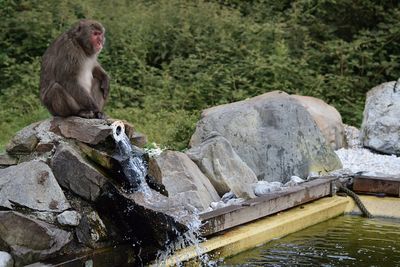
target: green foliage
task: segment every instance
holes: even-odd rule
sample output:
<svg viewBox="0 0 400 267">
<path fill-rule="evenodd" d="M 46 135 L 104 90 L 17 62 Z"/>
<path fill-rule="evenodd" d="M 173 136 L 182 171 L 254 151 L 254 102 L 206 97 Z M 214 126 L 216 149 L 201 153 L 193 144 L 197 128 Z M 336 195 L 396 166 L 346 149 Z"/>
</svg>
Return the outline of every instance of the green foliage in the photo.
<svg viewBox="0 0 400 267">
<path fill-rule="evenodd" d="M 111 94 L 106 111 L 109 115 L 130 121 L 153 141 L 175 149 L 185 149 L 201 110 L 208 107 L 243 99 L 274 90 L 278 90 L 321 98 L 338 109 L 346 123 L 358 126 L 361 122 L 365 96 L 368 90 L 382 82 L 398 79 L 400 68 L 400 9 L 397 1 L 305 0 L 292 1 L 260 0 L 241 1 L 237 0 L 201 1 L 161 0 L 107 1 L 99 0 L 77 1 L 2 0 L 0 4 L 0 87 L 1 119 L 0 148 L 20 128 L 32 122 L 49 116 L 38 100 L 38 81 L 41 56 L 50 42 L 77 20 L 86 17 L 100 20 L 107 29 L 107 43 L 99 59 L 112 78 Z"/>
</svg>

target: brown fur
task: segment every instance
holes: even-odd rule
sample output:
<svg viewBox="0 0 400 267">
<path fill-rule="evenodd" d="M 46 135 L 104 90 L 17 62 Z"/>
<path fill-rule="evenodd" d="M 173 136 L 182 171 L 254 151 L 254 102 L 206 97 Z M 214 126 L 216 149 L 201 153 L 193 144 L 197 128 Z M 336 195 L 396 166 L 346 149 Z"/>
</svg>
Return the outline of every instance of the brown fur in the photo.
<svg viewBox="0 0 400 267">
<path fill-rule="evenodd" d="M 66 32 L 60 35 L 49 47 L 43 55 L 42 60 L 40 82 L 40 98 L 42 103 L 49 111 L 52 115 L 65 117 L 70 116 L 79 116 L 89 118 L 103 118 L 102 111 L 109 93 L 109 77 L 97 61 L 97 52 L 90 38 L 94 31 L 101 32 L 101 42 L 104 43 L 104 28 L 100 23 L 92 20 L 81 20 L 76 25 Z M 88 65 L 93 77 L 86 79 L 91 81 L 91 87 L 86 89 L 80 80 L 84 66 Z M 92 61 L 92 65 L 87 63 Z"/>
</svg>

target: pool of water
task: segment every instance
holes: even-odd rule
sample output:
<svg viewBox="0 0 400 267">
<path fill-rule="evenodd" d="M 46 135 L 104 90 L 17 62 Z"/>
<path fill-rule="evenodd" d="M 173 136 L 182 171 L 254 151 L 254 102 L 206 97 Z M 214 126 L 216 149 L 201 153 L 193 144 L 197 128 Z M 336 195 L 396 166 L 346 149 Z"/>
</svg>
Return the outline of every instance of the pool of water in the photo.
<svg viewBox="0 0 400 267">
<path fill-rule="evenodd" d="M 294 233 L 283 238 L 274 240 L 266 244 L 224 260 L 218 266 L 334 266 L 400 266 L 400 220 L 376 219 L 367 219 L 356 216 L 341 216 L 313 226 L 301 231 Z"/>
</svg>

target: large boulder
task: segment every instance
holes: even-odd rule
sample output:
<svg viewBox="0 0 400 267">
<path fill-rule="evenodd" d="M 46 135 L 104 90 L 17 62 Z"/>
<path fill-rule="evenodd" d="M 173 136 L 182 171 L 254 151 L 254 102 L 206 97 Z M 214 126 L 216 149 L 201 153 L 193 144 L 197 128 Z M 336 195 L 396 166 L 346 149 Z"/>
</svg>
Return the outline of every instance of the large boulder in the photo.
<svg viewBox="0 0 400 267">
<path fill-rule="evenodd" d="M 39 161 L 29 161 L 31 162 L 26 162 L 0 170 L 0 206 L 11 209 L 16 205 L 29 208 L 38 211 L 61 212 L 71 207 L 70 205 L 65 197 L 63 192 L 48 165 Z"/>
<path fill-rule="evenodd" d="M 400 85 L 396 82 L 387 82 L 375 87 L 368 92 L 364 112 L 360 136 L 363 146 L 387 154 L 391 154 L 400 155 Z"/>
<path fill-rule="evenodd" d="M 341 168 L 341 162 L 330 146 L 326 144 L 325 139 L 309 112 L 295 99 L 283 92 L 275 91 L 246 100 L 211 108 L 203 111 L 200 120 L 197 124 L 196 130 L 191 139 L 190 146 L 195 147 L 201 144 L 211 132 L 216 131 L 228 140 L 237 154 L 253 171 L 259 180 L 274 181 L 287 181 L 292 176 L 306 177 L 311 173 L 324 173 Z"/>
<path fill-rule="evenodd" d="M 82 156 L 80 152 L 74 146 L 66 144 L 60 144 L 57 148 L 55 153 L 51 161 L 51 167 L 56 178 L 60 185 L 87 200 L 94 202 L 101 192 L 102 187 L 106 183 L 108 179 L 87 161 Z"/>
<path fill-rule="evenodd" d="M 150 174 L 163 184 L 168 193 L 169 198 L 178 199 L 183 203 L 188 203 L 201 211 L 209 207 L 210 203 L 215 201 L 219 201 L 220 198 L 217 192 L 208 179 L 200 170 L 196 164 L 185 154 L 181 152 L 166 150 L 159 156 L 152 161 L 151 160 Z"/>
<path fill-rule="evenodd" d="M 0 238 L 9 248 L 16 262 L 16 266 L 21 266 L 27 263 L 47 258 L 50 256 L 55 255 L 67 244 L 72 240 L 72 236 L 70 232 L 65 231 L 47 223 L 24 216 L 20 213 L 12 211 L 0 211 Z"/>
<path fill-rule="evenodd" d="M 237 197 L 244 198 L 251 198 L 255 197 L 252 187 L 252 184 L 257 183 L 257 178 L 253 171 L 244 163 L 232 148 L 231 144 L 222 136 L 217 133 L 213 133 L 199 145 L 187 151 L 186 153 L 199 167 L 202 172 L 208 177 L 212 184 L 219 194 L 221 196 L 228 192 L 232 191 Z"/>
<path fill-rule="evenodd" d="M 346 146 L 346 141 L 344 125 L 340 114 L 333 106 L 329 105 L 320 99 L 308 96 L 292 95 L 291 97 L 299 101 L 300 104 L 305 107 L 308 112 L 309 112 L 324 136 L 326 142 L 335 150 L 342 148 Z"/>
</svg>

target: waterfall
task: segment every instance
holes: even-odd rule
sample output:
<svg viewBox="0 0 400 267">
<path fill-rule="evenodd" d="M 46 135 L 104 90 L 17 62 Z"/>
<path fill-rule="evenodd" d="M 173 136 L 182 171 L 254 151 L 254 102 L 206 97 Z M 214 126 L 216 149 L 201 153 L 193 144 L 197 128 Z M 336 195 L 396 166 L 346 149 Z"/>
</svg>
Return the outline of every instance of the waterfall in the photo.
<svg viewBox="0 0 400 267">
<path fill-rule="evenodd" d="M 148 168 L 147 163 L 144 158 L 144 153 L 137 147 L 131 144 L 130 140 L 125 133 L 125 129 L 124 124 L 120 121 L 115 121 L 111 126 L 113 130 L 113 136 L 116 143 L 118 149 L 118 153 L 117 157 L 122 167 L 124 175 L 126 179 L 129 186 L 128 192 L 140 191 L 148 195 L 151 194 L 151 190 L 147 184 L 145 179 L 147 175 L 147 170 Z"/>
</svg>

